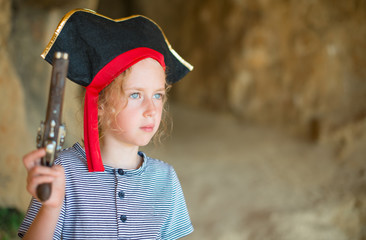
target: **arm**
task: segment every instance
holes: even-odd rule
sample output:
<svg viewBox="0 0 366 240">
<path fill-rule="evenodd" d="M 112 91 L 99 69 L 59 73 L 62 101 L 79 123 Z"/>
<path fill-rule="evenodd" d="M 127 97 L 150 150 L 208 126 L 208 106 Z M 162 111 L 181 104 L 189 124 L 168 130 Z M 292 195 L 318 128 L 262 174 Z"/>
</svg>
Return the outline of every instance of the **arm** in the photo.
<svg viewBox="0 0 366 240">
<path fill-rule="evenodd" d="M 50 197 L 47 201 L 44 201 L 35 218 L 28 230 L 24 238 L 25 239 L 52 239 L 60 213 L 65 195 L 65 177 L 63 167 L 58 165 L 55 165 L 51 167 L 47 167 L 39 165 L 40 158 L 45 155 L 45 149 L 39 149 L 27 154 L 23 159 L 23 161 L 28 173 L 27 182 L 27 190 L 33 197 L 37 199 L 36 190 L 37 186 L 42 183 L 52 183 L 52 191 Z"/>
</svg>

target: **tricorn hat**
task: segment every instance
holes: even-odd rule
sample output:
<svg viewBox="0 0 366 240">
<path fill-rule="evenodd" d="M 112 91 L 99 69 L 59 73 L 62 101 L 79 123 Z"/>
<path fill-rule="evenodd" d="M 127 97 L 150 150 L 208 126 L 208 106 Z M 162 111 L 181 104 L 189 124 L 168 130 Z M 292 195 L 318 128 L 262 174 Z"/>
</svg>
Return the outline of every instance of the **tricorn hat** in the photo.
<svg viewBox="0 0 366 240">
<path fill-rule="evenodd" d="M 139 15 L 114 20 L 88 9 L 77 9 L 69 12 L 62 19 L 49 43 L 41 55 L 46 61 L 52 64 L 54 53 L 59 51 L 69 53 L 69 61 L 68 78 L 74 82 L 86 88 L 84 111 L 84 138 L 86 155 L 89 171 L 104 171 L 100 151 L 98 125 L 98 100 L 99 92 L 112 82 L 117 76 L 139 61 L 146 58 L 152 58 L 158 61 L 166 71 L 166 80 L 168 84 L 173 84 L 185 76 L 193 67 L 176 53 L 172 48 L 160 27 L 149 18 Z"/>
</svg>

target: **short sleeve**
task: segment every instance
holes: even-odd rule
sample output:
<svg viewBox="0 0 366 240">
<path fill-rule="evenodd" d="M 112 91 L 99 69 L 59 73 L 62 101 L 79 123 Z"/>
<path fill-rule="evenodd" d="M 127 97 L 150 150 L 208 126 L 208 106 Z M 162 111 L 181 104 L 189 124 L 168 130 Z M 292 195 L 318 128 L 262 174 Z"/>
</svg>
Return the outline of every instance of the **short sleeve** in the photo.
<svg viewBox="0 0 366 240">
<path fill-rule="evenodd" d="M 39 201 L 32 197 L 32 199 L 29 206 L 26 214 L 25 217 L 18 230 L 18 237 L 23 238 L 34 220 L 38 212 L 42 205 Z M 61 239 L 62 231 L 62 225 L 64 217 L 64 205 L 61 210 L 59 218 L 56 227 L 53 239 L 55 240 L 57 239 Z"/>
<path fill-rule="evenodd" d="M 22 239 L 25 235 L 36 216 L 38 212 L 41 207 L 41 203 L 40 203 L 35 199 L 32 196 L 32 199 L 29 205 L 27 212 L 23 221 L 18 230 L 18 236 Z"/>
<path fill-rule="evenodd" d="M 190 219 L 185 200 L 181 186 L 178 178 L 173 168 L 171 173 L 172 177 L 173 184 L 172 195 L 172 201 L 173 205 L 170 209 L 169 216 L 162 229 L 161 235 L 163 240 L 177 239 L 181 238 L 193 232 L 193 227 Z"/>
<path fill-rule="evenodd" d="M 23 238 L 37 215 L 42 205 L 38 200 L 32 197 L 27 211 L 25 217 L 18 230 L 18 237 Z M 60 215 L 58 220 L 53 238 L 54 240 L 63 238 L 62 237 L 62 228 L 64 220 L 65 214 L 65 202 L 64 202 L 61 210 Z M 55 161 L 55 164 L 60 165 L 61 165 L 60 159 L 58 157 Z"/>
</svg>

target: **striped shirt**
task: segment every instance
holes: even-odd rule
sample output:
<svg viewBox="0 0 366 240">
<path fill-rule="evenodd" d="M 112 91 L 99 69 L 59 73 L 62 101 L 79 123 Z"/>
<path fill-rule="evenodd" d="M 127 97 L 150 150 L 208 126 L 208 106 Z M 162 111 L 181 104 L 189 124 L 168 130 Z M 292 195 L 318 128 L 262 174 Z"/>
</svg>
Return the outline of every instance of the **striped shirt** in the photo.
<svg viewBox="0 0 366 240">
<path fill-rule="evenodd" d="M 85 151 L 77 142 L 74 146 L 61 152 L 55 163 L 63 166 L 65 170 L 66 181 L 65 198 L 57 224 L 53 239 L 165 239 L 177 239 L 187 235 L 194 230 L 190 220 L 182 190 L 176 174 L 172 166 L 159 160 L 153 159 L 139 151 L 139 155 L 143 157 L 143 162 L 140 168 L 133 170 L 115 169 L 105 165 L 105 172 L 88 172 Z M 20 238 L 24 235 L 35 217 L 41 205 L 37 200 L 32 199 L 26 215 L 18 231 Z"/>
</svg>

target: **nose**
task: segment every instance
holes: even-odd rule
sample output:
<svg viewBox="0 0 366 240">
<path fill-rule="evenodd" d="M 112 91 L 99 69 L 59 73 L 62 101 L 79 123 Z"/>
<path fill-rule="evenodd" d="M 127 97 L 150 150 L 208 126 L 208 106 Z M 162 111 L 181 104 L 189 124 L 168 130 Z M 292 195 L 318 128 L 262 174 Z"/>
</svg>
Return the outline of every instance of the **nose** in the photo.
<svg viewBox="0 0 366 240">
<path fill-rule="evenodd" d="M 153 117 L 156 113 L 156 107 L 153 101 L 154 100 L 149 99 L 145 99 L 145 109 L 143 115 L 143 116 L 147 118 L 148 117 Z"/>
</svg>

